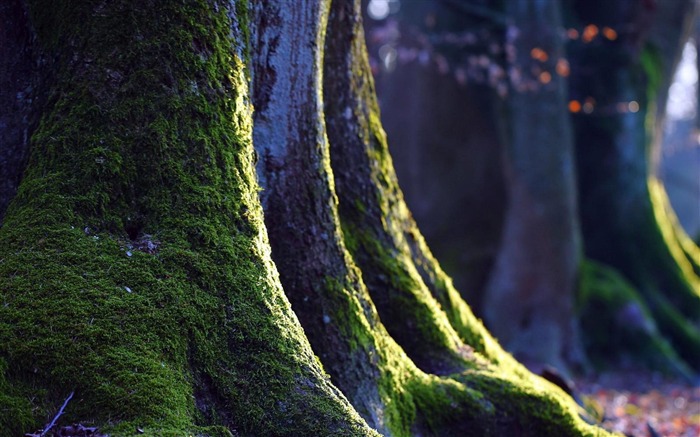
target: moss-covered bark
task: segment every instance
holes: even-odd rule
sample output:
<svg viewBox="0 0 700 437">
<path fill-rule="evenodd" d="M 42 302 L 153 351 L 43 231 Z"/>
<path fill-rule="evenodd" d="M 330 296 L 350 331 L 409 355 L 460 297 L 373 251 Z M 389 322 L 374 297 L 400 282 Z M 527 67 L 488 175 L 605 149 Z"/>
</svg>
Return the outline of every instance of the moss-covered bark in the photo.
<svg viewBox="0 0 700 437">
<path fill-rule="evenodd" d="M 582 421 L 578 407 L 560 389 L 529 373 L 501 349 L 469 310 L 431 255 L 403 203 L 381 128 L 362 36 L 358 2 L 270 0 L 254 4 L 250 70 L 258 111 L 256 133 L 266 224 L 258 198 L 245 53 L 247 2 L 198 0 L 171 2 L 123 0 L 76 2 L 27 1 L 40 46 L 55 60 L 40 123 L 31 140 L 29 163 L 17 195 L 8 209 L 0 240 L 0 436 L 34 431 L 48 422 L 69 393 L 75 393 L 61 420 L 99 426 L 112 435 L 270 435 L 378 435 L 372 427 L 387 435 L 607 435 Z M 269 230 L 281 280 L 300 319 L 293 313 L 271 260 L 265 225 Z"/>
<path fill-rule="evenodd" d="M 256 148 L 260 156 L 258 168 L 264 187 L 262 194 L 274 257 L 284 287 L 316 353 L 337 385 L 371 426 L 387 435 L 564 435 L 594 435 L 605 433 L 584 423 L 578 416 L 576 405 L 557 388 L 529 373 L 501 349 L 474 316 L 430 254 L 405 205 L 395 177 L 381 126 L 363 39 L 358 2 L 332 2 L 329 13 L 326 1 L 306 2 L 308 15 L 299 17 L 291 13 L 288 1 L 269 1 L 261 9 L 253 39 L 265 48 L 253 59 L 253 83 L 262 85 L 254 89 Z M 285 45 L 284 29 L 306 36 L 303 44 Z M 273 79 L 269 82 L 260 81 L 255 76 L 262 73 Z M 323 80 L 323 97 L 316 92 Z"/>
<path fill-rule="evenodd" d="M 0 435 L 16 436 L 39 428 L 50 420 L 69 392 L 76 391 L 61 420 L 94 424 L 113 435 L 137 435 L 137 427 L 152 435 L 373 435 L 371 431 L 322 371 L 283 293 L 270 257 L 254 172 L 251 138 L 251 113 L 240 50 L 245 3 L 197 1 L 164 2 L 47 2 L 28 1 L 39 43 L 56 59 L 55 77 L 40 125 L 31 140 L 31 158 L 19 191 L 7 213 L 0 238 Z"/>
</svg>

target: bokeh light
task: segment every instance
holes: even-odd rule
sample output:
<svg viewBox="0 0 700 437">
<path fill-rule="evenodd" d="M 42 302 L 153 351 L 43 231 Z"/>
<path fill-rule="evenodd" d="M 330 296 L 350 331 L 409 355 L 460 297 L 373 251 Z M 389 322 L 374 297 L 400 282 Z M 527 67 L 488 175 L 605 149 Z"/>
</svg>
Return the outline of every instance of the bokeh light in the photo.
<svg viewBox="0 0 700 437">
<path fill-rule="evenodd" d="M 582 39 L 584 43 L 589 43 L 598 35 L 599 31 L 598 27 L 594 24 L 590 24 L 584 28 L 583 32 Z"/>
</svg>

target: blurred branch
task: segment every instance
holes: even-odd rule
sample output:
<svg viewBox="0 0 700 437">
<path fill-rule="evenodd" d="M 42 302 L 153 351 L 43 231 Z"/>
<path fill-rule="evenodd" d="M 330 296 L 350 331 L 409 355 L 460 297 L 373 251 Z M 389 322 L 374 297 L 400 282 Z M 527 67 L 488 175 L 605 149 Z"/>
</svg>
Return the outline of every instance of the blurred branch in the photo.
<svg viewBox="0 0 700 437">
<path fill-rule="evenodd" d="M 485 19 L 500 27 L 506 28 L 507 24 L 507 16 L 491 9 L 473 4 L 466 3 L 455 0 L 438 0 L 444 5 L 449 8 L 457 11 L 461 13 Z"/>
</svg>

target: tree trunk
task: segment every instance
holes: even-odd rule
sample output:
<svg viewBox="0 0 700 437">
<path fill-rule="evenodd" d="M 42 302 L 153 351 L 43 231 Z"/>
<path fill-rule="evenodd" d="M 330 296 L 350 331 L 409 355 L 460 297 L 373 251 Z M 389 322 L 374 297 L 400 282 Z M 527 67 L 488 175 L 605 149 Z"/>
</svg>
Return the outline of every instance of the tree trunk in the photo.
<svg viewBox="0 0 700 437">
<path fill-rule="evenodd" d="M 693 1 L 632 3 L 595 7 L 581 3 L 574 10 L 578 17 L 601 28 L 626 22 L 625 30 L 616 41 L 575 47 L 573 56 L 582 64 L 597 59 L 596 68 L 585 70 L 574 79 L 572 88 L 580 97 L 591 96 L 597 100 L 595 116 L 575 116 L 581 218 L 586 252 L 590 258 L 616 268 L 639 291 L 644 312 L 648 308 L 662 334 L 669 339 L 676 352 L 695 370 L 700 369 L 700 283 L 698 276 L 698 250 L 682 232 L 678 225 L 669 219 L 667 199 L 662 186 L 656 181 L 651 163 L 654 126 L 663 118 L 665 95 L 692 21 Z M 592 342 L 598 345 L 607 340 L 593 337 Z M 606 284 L 596 286 L 603 296 Z M 611 303 L 609 312 L 621 311 Z M 617 17 L 615 24 L 608 20 L 611 16 Z"/>
<path fill-rule="evenodd" d="M 585 364 L 574 314 L 574 292 L 581 251 L 573 156 L 573 138 L 566 102 L 565 80 L 557 71 L 564 58 L 561 13 L 558 2 L 533 2 L 529 0 L 514 0 L 508 3 L 507 11 L 517 32 L 506 44 L 506 50 L 513 50 L 516 56 L 510 70 L 518 69 L 520 78 L 511 73 L 512 92 L 508 98 L 508 131 L 510 138 L 505 150 L 503 166 L 506 176 L 509 198 L 501 244 L 486 292 L 485 303 L 485 319 L 491 330 L 517 358 L 534 367 L 549 364 L 563 370 Z"/>
<path fill-rule="evenodd" d="M 325 1 L 310 2 L 306 8 L 321 18 L 307 21 L 286 13 L 288 2 L 268 2 L 257 14 L 255 38 L 264 48 L 253 60 L 255 66 L 266 66 L 274 80 L 266 84 L 254 77 L 255 142 L 260 158 L 258 169 L 264 190 L 262 194 L 273 253 L 286 292 L 317 354 L 337 385 L 371 426 L 388 435 L 457 435 L 470 432 L 485 435 L 540 434 L 573 435 L 597 432 L 580 423 L 562 426 L 545 417 L 569 414 L 550 389 L 530 391 L 541 382 L 505 354 L 471 313 L 431 255 L 407 210 L 397 184 L 381 128 L 362 33 L 358 3 L 332 2 L 327 29 L 317 23 L 325 23 Z M 279 28 L 290 27 L 309 39 L 304 43 L 284 47 Z M 523 418 L 521 409 L 530 404 L 549 413 Z M 319 80 L 323 80 L 324 102 L 316 92 Z M 323 57 L 317 54 L 323 34 L 326 38 Z M 274 21 L 275 28 L 264 25 Z"/>
<path fill-rule="evenodd" d="M 269 0 L 253 4 L 249 34 L 247 3 L 194 0 L 176 3 L 118 1 L 89 4 L 64 2 L 47 11 L 38 0 L 28 3 L 39 46 L 55 60 L 40 123 L 31 139 L 29 163 L 0 235 L 0 435 L 19 435 L 48 423 L 64 400 L 74 393 L 59 421 L 94 425 L 113 435 L 378 435 L 372 427 L 387 435 L 607 435 L 579 419 L 577 407 L 560 389 L 529 373 L 502 350 L 471 313 L 431 255 L 402 201 L 381 128 L 360 25 L 359 2 Z M 263 220 L 251 138 L 256 142 L 266 224 Z M 249 37 L 252 92 L 247 91 L 245 47 Z M 250 99 L 258 106 L 253 135 Z M 279 275 L 270 257 L 266 225 Z M 282 280 L 297 315 L 281 290 Z"/>
<path fill-rule="evenodd" d="M 62 2 L 49 9 L 42 2 L 29 2 L 30 15 L 40 43 L 56 60 L 47 105 L 41 109 L 42 120 L 31 141 L 31 157 L 19 191 L 8 211 L 0 235 L 0 369 L 0 435 L 22 435 L 48 422 L 69 393 L 76 392 L 60 420 L 93 424 L 114 435 L 136 435 L 139 427 L 149 434 L 258 435 L 375 435 L 324 374 L 284 296 L 271 261 L 254 172 L 250 116 L 243 61 L 237 54 L 243 45 L 244 3 L 193 1 L 174 3 L 116 1 L 87 3 Z"/>
<path fill-rule="evenodd" d="M 34 49 L 33 44 L 34 35 L 28 22 L 27 11 L 20 0 L 9 0 L 0 4 L 0 64 L 0 226 L 2 225 L 4 213 L 10 201 L 14 196 L 22 174 L 27 156 L 30 132 L 32 127 L 30 120 L 33 100 L 37 98 L 37 66 L 39 59 L 36 53 L 32 53 Z"/>
</svg>

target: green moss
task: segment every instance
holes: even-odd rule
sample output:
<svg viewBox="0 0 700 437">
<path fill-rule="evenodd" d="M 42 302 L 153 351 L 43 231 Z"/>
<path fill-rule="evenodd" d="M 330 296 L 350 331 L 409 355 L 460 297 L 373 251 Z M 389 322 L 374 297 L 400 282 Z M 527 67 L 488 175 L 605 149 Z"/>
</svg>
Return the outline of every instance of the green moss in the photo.
<svg viewBox="0 0 700 437">
<path fill-rule="evenodd" d="M 0 357 L 0 412 L 4 412 L 0 417 L 0 426 L 4 429 L 29 430 L 34 423 L 31 413 L 31 405 L 30 401 L 21 395 L 21 390 L 14 387 L 7 381 L 7 364 L 5 360 Z"/>
<path fill-rule="evenodd" d="M 646 302 L 633 286 L 618 273 L 612 269 L 592 261 L 588 260 L 582 264 L 577 303 L 577 310 L 584 335 L 584 342 L 588 356 L 595 365 L 601 367 L 622 361 L 626 364 L 641 367 L 647 367 L 675 374 L 690 375 L 690 370 L 673 348 L 663 337 L 656 326 L 655 315 L 649 309 Z"/>
<path fill-rule="evenodd" d="M 605 431 L 588 424 L 580 418 L 586 413 L 558 388 L 546 381 L 529 373 L 516 363 L 505 360 L 500 364 L 485 364 L 476 368 L 445 377 L 424 374 L 406 361 L 395 360 L 385 362 L 380 388 L 383 393 L 393 394 L 384 413 L 393 425 L 392 434 L 398 436 L 420 435 L 433 436 L 446 436 L 472 434 L 487 436 L 514 435 L 600 436 L 607 435 Z"/>
<path fill-rule="evenodd" d="M 76 392 L 61 420 L 97 424 L 120 435 L 136 434 L 137 427 L 152 435 L 228 435 L 230 430 L 245 435 L 374 435 L 323 374 L 279 286 L 269 254 L 254 175 L 250 139 L 251 121 L 243 67 L 230 38 L 231 27 L 224 8 L 215 13 L 207 0 L 145 5 L 125 0 L 92 6 L 65 2 L 51 9 L 39 0 L 29 2 L 41 42 L 59 58 L 49 104 L 32 141 L 31 155 L 25 178 L 0 230 L 0 404 L 12 404 L 12 409 L 0 409 L 0 435 L 20 435 L 44 425 L 71 390 Z"/>
<path fill-rule="evenodd" d="M 368 285 L 369 291 L 383 321 L 392 336 L 425 371 L 436 371 L 431 366 L 454 368 L 460 368 L 468 363 L 461 354 L 462 342 L 445 317 L 438 304 L 428 291 L 413 264 L 409 251 L 394 251 L 367 227 L 356 227 L 347 220 L 343 224 L 343 233 L 346 245 L 363 272 L 363 278 Z M 407 314 L 411 315 L 409 324 L 405 318 Z"/>
<path fill-rule="evenodd" d="M 325 279 L 324 298 L 330 304 L 328 309 L 330 314 L 326 314 L 332 322 L 339 330 L 343 339 L 349 343 L 351 353 L 360 348 L 366 348 L 372 345 L 370 320 L 376 320 L 376 314 L 370 310 L 370 314 L 361 301 L 368 301 L 364 288 L 357 279 L 348 277 L 343 280 L 330 276 Z M 360 289 L 358 293 L 366 295 L 357 295 L 356 289 Z"/>
<path fill-rule="evenodd" d="M 692 294 L 697 298 L 695 305 L 700 311 L 700 248 L 694 244 L 683 230 L 673 210 L 662 182 L 653 177 L 648 180 L 648 187 L 657 225 L 667 249 L 670 253 L 682 278 L 688 283 Z"/>
<path fill-rule="evenodd" d="M 542 379 L 531 375 L 525 378 L 497 369 L 467 372 L 462 377 L 470 386 L 479 391 L 494 404 L 497 415 L 492 425 L 501 432 L 491 435 L 505 435 L 503 429 L 509 435 L 545 435 L 598 436 L 609 435 L 606 431 L 586 423 L 581 419 L 586 413 L 557 387 Z M 510 421 L 517 416 L 518 421 Z"/>
<path fill-rule="evenodd" d="M 646 91 L 646 96 L 649 102 L 651 102 L 655 100 L 663 80 L 662 76 L 664 71 L 663 67 L 664 63 L 661 55 L 658 49 L 654 44 L 647 42 L 639 57 L 639 61 L 646 76 L 647 86 Z"/>
</svg>

